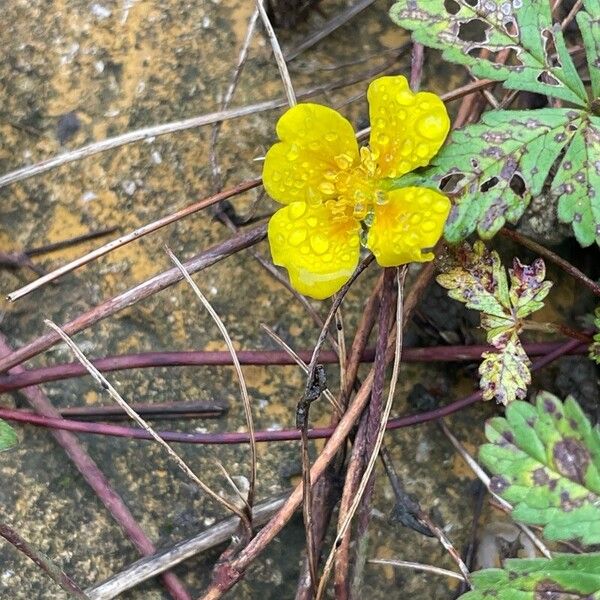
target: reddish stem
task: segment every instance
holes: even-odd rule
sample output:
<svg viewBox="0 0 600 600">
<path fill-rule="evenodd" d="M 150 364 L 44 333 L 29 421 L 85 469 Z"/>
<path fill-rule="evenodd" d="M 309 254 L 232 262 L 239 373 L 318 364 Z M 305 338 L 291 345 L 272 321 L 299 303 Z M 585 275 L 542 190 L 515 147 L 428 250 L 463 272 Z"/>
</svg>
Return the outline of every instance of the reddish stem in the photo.
<svg viewBox="0 0 600 600">
<path fill-rule="evenodd" d="M 138 368 L 177 366 L 228 366 L 232 364 L 231 355 L 228 351 L 183 351 L 179 352 L 152 352 L 127 355 L 113 356 L 92 360 L 93 364 L 103 373 Z M 18 373 L 0 374 L 0 393 L 15 390 L 33 385 L 88 375 L 86 369 L 79 363 L 66 363 L 37 369 L 23 370 Z M 438 346 L 403 349 L 403 362 L 457 362 L 479 360 L 483 352 L 492 351 L 493 347 L 486 345 L 462 345 L 460 346 Z M 250 350 L 237 352 L 241 365 L 262 365 L 275 366 L 296 365 L 295 361 L 286 351 L 270 350 Z M 529 357 L 544 355 L 561 346 L 563 342 L 545 342 L 525 343 L 524 348 Z M 323 364 L 338 364 L 338 357 L 333 351 L 322 351 L 318 361 Z M 360 362 L 372 362 L 376 351 L 372 348 L 366 348 L 360 358 Z M 308 363 L 312 355 L 312 351 L 298 351 L 299 356 Z M 573 354 L 585 352 L 584 347 L 571 350 Z M 353 369 L 352 374 L 357 370 L 358 361 Z"/>
</svg>

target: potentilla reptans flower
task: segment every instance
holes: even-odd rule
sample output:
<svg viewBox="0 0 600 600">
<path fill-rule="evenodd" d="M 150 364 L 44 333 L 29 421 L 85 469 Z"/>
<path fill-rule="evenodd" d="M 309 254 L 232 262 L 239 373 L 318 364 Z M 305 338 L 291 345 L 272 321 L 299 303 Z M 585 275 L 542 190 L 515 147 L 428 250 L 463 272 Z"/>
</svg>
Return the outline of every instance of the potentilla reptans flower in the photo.
<svg viewBox="0 0 600 600">
<path fill-rule="evenodd" d="M 318 104 L 302 103 L 287 110 L 277 123 L 278 142 L 268 150 L 263 169 L 263 182 L 269 196 L 285 205 L 270 218 L 268 233 L 273 262 L 287 269 L 292 284 L 297 291 L 317 299 L 323 299 L 334 294 L 348 281 L 359 261 L 361 237 L 380 265 L 386 267 L 433 260 L 432 249 L 440 238 L 450 207 L 449 199 L 435 190 L 422 187 L 390 188 L 390 181 L 430 162 L 446 139 L 450 123 L 444 104 L 437 95 L 426 92 L 412 93 L 404 76 L 376 78 L 369 86 L 368 95 L 371 130 L 369 146 L 359 148 L 352 125 L 335 110 Z"/>
</svg>

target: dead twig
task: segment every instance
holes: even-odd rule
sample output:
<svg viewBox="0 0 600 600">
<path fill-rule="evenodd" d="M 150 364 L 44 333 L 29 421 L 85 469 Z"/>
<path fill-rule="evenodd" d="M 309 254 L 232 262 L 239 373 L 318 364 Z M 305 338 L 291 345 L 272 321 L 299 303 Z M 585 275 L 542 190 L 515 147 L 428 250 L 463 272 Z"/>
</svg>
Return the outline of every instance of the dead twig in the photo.
<svg viewBox="0 0 600 600">
<path fill-rule="evenodd" d="M 253 179 L 241 183 L 234 187 L 201 200 L 137 229 L 114 240 L 68 263 L 11 293 L 6 297 L 10 301 L 14 301 L 28 294 L 49 282 L 121 247 L 133 241 L 141 238 L 181 219 L 212 205 L 261 185 L 261 179 Z"/>
<path fill-rule="evenodd" d="M 246 514 L 235 505 L 222 497 L 201 480 L 163 438 L 143 419 L 135 412 L 110 383 L 94 366 L 79 348 L 64 331 L 50 320 L 45 320 L 46 324 L 55 331 L 71 350 L 80 362 L 85 366 L 89 373 L 94 379 L 126 413 L 160 445 L 183 473 L 205 493 L 217 503 L 239 517 L 251 536 L 251 525 Z"/>
<path fill-rule="evenodd" d="M 190 539 L 179 542 L 172 547 L 158 552 L 143 559 L 138 560 L 119 573 L 87 590 L 89 600 L 109 600 L 153 577 L 200 553 L 215 547 L 229 540 L 237 532 L 239 525 L 239 518 L 230 516 Z M 254 526 L 258 527 L 264 524 L 282 505 L 288 494 L 284 493 L 276 497 L 257 504 L 252 511 L 252 522 Z"/>
<path fill-rule="evenodd" d="M 153 277 L 123 293 L 110 299 L 80 315 L 74 319 L 62 325 L 62 329 L 69 335 L 79 332 L 107 317 L 111 316 L 123 309 L 149 297 L 183 279 L 182 275 L 178 268 L 174 267 Z M 183 263 L 189 274 L 202 270 L 239 251 L 257 243 L 266 237 L 266 224 L 262 223 L 222 242 L 197 255 L 191 259 Z M 5 371 L 46 350 L 54 345 L 60 340 L 60 336 L 53 331 L 35 339 L 28 344 L 0 359 L 0 372 Z"/>
<path fill-rule="evenodd" d="M 243 372 L 230 336 L 223 322 L 212 306 L 201 291 L 186 269 L 170 249 L 166 248 L 167 252 L 170 258 L 181 272 L 192 289 L 217 326 L 224 339 L 231 356 L 237 375 L 247 427 L 250 439 L 250 473 L 248 494 L 245 500 L 248 510 L 248 516 L 251 523 L 251 510 L 253 506 L 257 473 L 257 461 L 256 442 L 254 436 L 254 425 L 249 394 Z"/>
<path fill-rule="evenodd" d="M 74 582 L 72 578 L 68 575 L 46 555 L 34 547 L 6 523 L 0 523 L 0 535 L 18 550 L 36 564 L 40 569 L 44 573 L 65 591 L 70 598 L 76 598 L 80 600 L 89 600 L 89 598 L 78 585 Z"/>
</svg>

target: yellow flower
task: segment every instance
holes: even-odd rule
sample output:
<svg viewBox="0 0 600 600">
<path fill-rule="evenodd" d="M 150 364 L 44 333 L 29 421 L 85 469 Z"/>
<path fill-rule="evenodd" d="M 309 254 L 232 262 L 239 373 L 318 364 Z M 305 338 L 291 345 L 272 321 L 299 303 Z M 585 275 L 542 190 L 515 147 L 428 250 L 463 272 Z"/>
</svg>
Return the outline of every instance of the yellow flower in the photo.
<svg viewBox="0 0 600 600">
<path fill-rule="evenodd" d="M 266 156 L 263 171 L 263 182 L 268 195 L 285 206 L 272 215 L 268 228 L 268 236 L 274 263 L 287 269 L 293 286 L 297 291 L 317 299 L 329 297 L 339 290 L 354 272 L 359 260 L 361 232 L 366 233 L 366 244 L 380 265 L 385 267 L 433 260 L 431 249 L 438 242 L 451 205 L 447 197 L 429 188 L 410 187 L 389 191 L 389 178 L 396 178 L 427 164 L 438 151 L 448 134 L 450 123 L 444 104 L 435 94 L 425 92 L 412 93 L 404 76 L 378 78 L 371 83 L 368 90 L 371 130 L 369 147 L 359 148 L 352 125 L 335 110 L 318 104 L 304 103 L 290 108 L 277 122 L 277 133 L 280 141 L 271 147 Z"/>
</svg>

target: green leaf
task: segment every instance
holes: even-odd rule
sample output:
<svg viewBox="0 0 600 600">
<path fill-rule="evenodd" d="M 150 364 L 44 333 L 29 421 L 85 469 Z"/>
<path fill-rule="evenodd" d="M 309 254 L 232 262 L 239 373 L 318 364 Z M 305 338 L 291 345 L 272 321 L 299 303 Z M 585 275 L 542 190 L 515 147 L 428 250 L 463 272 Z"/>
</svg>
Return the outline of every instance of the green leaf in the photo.
<svg viewBox="0 0 600 600">
<path fill-rule="evenodd" d="M 0 419 L 0 452 L 7 450 L 13 447 L 17 444 L 18 440 L 15 430 L 11 427 L 4 421 Z"/>
<path fill-rule="evenodd" d="M 567 540 L 578 539 L 585 544 L 600 544 L 600 429 L 593 427 L 574 399 L 570 397 L 563 403 L 551 394 L 544 392 L 537 396 L 535 407 L 525 402 L 515 401 L 506 408 L 506 418 L 493 418 L 486 425 L 486 435 L 490 443 L 482 446 L 479 453 L 481 462 L 494 474 L 489 488 L 514 506 L 512 517 L 524 523 L 543 526 L 545 537 L 550 540 Z"/>
<path fill-rule="evenodd" d="M 577 22 L 582 35 L 587 57 L 592 87 L 592 92 L 595 98 L 600 97 L 600 0 L 584 0 L 584 6 L 586 11 L 580 11 L 576 16 Z"/>
<path fill-rule="evenodd" d="M 457 264 L 438 276 L 436 281 L 447 290 L 450 297 L 464 303 L 469 308 L 480 312 L 481 326 L 486 330 L 488 342 L 497 348 L 499 352 L 487 352 L 482 355 L 483 361 L 479 368 L 480 384 L 485 401 L 494 398 L 506 405 L 518 398 L 524 398 L 531 379 L 529 368 L 530 362 L 522 346 L 518 336 L 522 326 L 522 320 L 541 308 L 553 283 L 545 280 L 545 265 L 542 259 L 538 259 L 531 265 L 524 265 L 517 259 L 513 259 L 513 267 L 506 272 L 496 251 L 488 250 L 480 240 L 471 247 L 464 243 L 456 252 Z"/>
<path fill-rule="evenodd" d="M 583 120 L 577 133 L 573 138 L 561 161 L 551 186 L 551 193 L 558 198 L 558 216 L 561 221 L 572 225 L 575 236 L 582 246 L 588 246 L 596 242 L 600 245 L 600 117 L 590 116 Z"/>
<path fill-rule="evenodd" d="M 567 51 L 560 27 L 552 24 L 549 0 L 400 0 L 393 5 L 390 11 L 391 18 L 398 25 L 413 32 L 412 39 L 427 46 L 442 50 L 446 60 L 468 66 L 475 76 L 501 81 L 509 89 L 525 90 L 559 98 L 583 107 L 587 104 L 587 94 Z M 511 53 L 505 64 L 497 59 L 504 50 Z M 553 60 L 548 49 L 555 47 L 559 61 Z M 486 50 L 490 53 L 485 58 L 478 56 L 481 50 Z"/>
<path fill-rule="evenodd" d="M 464 239 L 476 230 L 482 239 L 492 238 L 506 222 L 515 223 L 521 218 L 532 197 L 541 194 L 551 168 L 588 114 L 576 110 L 547 108 L 536 110 L 514 111 L 492 111 L 485 113 L 479 123 L 454 131 L 446 144 L 431 163 L 425 174 L 453 199 L 454 205 L 446 224 L 445 237 L 451 244 Z"/>
<path fill-rule="evenodd" d="M 531 559 L 508 559 L 503 569 L 488 569 L 472 573 L 472 581 L 473 589 L 460 597 L 460 600 L 543 600 L 596 600 L 600 599 L 600 553 L 591 553 L 587 554 L 555 554 L 552 559 L 541 558 Z"/>
<path fill-rule="evenodd" d="M 480 380 L 480 386 L 483 392 L 483 400 L 490 400 L 495 397 L 497 401 L 506 405 L 515 400 L 525 398 L 528 386 L 531 382 L 530 361 L 522 346 L 518 337 L 513 336 L 499 352 L 486 352 L 482 354 L 483 360 L 479 368 Z"/>
</svg>

